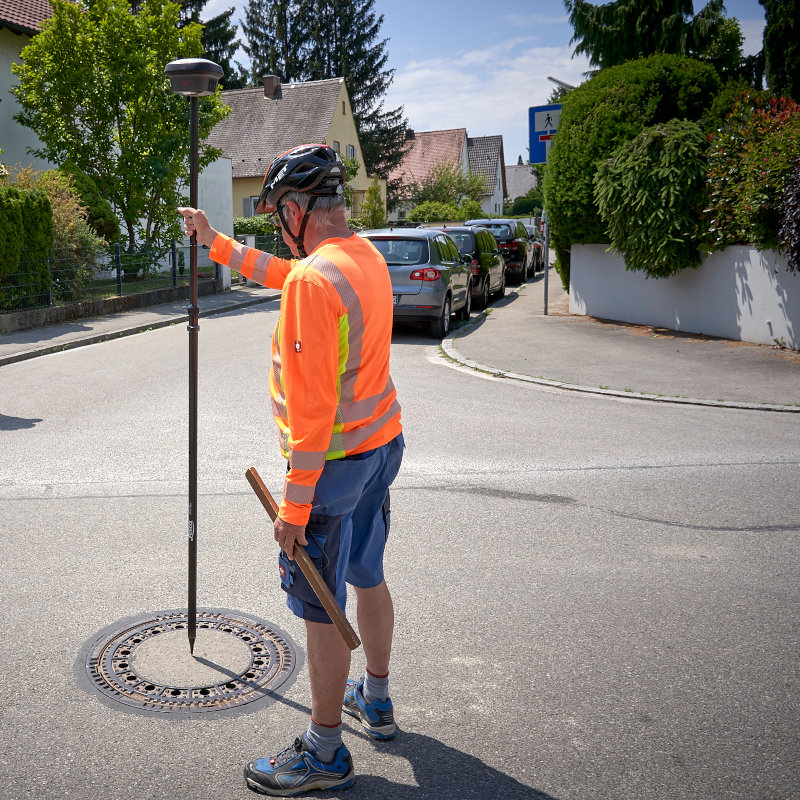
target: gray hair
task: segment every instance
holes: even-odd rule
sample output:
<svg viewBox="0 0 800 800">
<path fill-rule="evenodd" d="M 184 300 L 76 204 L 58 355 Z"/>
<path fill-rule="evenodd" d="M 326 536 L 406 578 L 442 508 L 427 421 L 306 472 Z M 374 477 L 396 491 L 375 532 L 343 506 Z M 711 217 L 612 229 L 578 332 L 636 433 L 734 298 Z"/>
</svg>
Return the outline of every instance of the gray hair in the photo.
<svg viewBox="0 0 800 800">
<path fill-rule="evenodd" d="M 327 226 L 332 227 L 337 224 L 346 222 L 345 212 L 346 206 L 343 194 L 317 197 L 309 218 L 309 221 L 320 227 Z M 287 193 L 280 200 L 284 202 L 291 201 L 297 204 L 301 211 L 305 211 L 308 205 L 310 194 L 292 191 Z"/>
</svg>

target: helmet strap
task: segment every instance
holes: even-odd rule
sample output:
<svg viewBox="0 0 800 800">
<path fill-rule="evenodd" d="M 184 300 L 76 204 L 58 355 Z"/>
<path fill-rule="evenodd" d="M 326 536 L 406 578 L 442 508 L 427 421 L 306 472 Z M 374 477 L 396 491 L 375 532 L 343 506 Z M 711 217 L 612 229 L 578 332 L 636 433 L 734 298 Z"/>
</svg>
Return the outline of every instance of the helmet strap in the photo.
<svg viewBox="0 0 800 800">
<path fill-rule="evenodd" d="M 315 204 L 317 197 L 312 195 L 305 210 L 298 233 L 296 237 L 291 231 L 283 215 L 282 205 L 278 204 L 277 209 L 283 228 L 294 242 L 297 248 L 299 258 L 307 258 L 304 246 L 304 235 L 310 214 Z"/>
</svg>

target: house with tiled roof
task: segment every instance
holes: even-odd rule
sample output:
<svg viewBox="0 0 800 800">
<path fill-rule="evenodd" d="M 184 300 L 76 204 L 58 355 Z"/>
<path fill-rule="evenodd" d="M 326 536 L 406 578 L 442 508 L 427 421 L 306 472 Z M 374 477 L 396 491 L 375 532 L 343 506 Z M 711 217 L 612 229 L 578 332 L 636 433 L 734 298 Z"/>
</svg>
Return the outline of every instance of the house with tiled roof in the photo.
<svg viewBox="0 0 800 800">
<path fill-rule="evenodd" d="M 533 172 L 530 164 L 521 164 L 505 166 L 507 192 L 505 197 L 512 202 L 519 197 L 524 197 L 529 191 L 537 186 L 537 179 Z"/>
<path fill-rule="evenodd" d="M 216 125 L 208 139 L 209 145 L 220 148 L 232 163 L 233 201 L 235 215 L 251 216 L 268 166 L 275 157 L 296 146 L 308 143 L 325 143 L 345 157 L 356 158 L 361 168 L 349 184 L 354 190 L 352 215 L 358 216 L 362 200 L 374 177 L 367 175 L 346 83 L 342 77 L 325 80 L 285 84 L 281 88 L 281 99 L 274 100 L 266 98 L 263 88 L 222 91 L 221 100 L 231 108 L 231 116 Z M 386 181 L 379 178 L 385 203 Z"/>
<path fill-rule="evenodd" d="M 28 148 L 36 149 L 42 145 L 33 131 L 17 123 L 13 117 L 20 111 L 16 100 L 10 93 L 11 88 L 18 83 L 16 76 L 11 72 L 12 63 L 21 63 L 21 51 L 39 31 L 43 21 L 53 14 L 48 0 L 0 0 L 0 147 L 4 152 L 0 157 L 1 162 L 12 165 L 19 163 L 28 164 L 33 163 L 37 168 L 46 169 L 53 166 L 28 154 Z"/>
<path fill-rule="evenodd" d="M 411 140 L 411 144 L 402 163 L 389 174 L 389 181 L 399 180 L 405 186 L 416 183 L 421 183 L 435 166 L 442 163 L 458 163 L 465 173 L 469 167 L 467 148 L 467 132 L 465 128 L 460 128 L 423 132 L 416 132 L 411 129 L 407 129 L 407 137 Z M 389 213 L 389 220 L 403 219 L 411 207 L 411 203 L 400 203 L 396 209 Z"/>
<path fill-rule="evenodd" d="M 503 210 L 503 201 L 506 195 L 506 186 L 503 141 L 502 135 L 490 135 L 492 136 L 472 137 L 467 138 L 467 145 L 469 168 L 472 173 L 484 175 L 487 183 L 487 192 L 482 196 L 481 205 L 486 214 L 501 214 Z"/>
<path fill-rule="evenodd" d="M 504 193 L 506 189 L 502 136 L 469 137 L 465 128 L 423 132 L 407 131 L 412 144 L 403 161 L 389 176 L 389 180 L 399 180 L 404 185 L 422 182 L 438 163 L 457 163 L 465 173 L 470 172 L 481 174 L 486 178 L 488 190 L 480 202 L 484 212 L 488 214 L 502 213 Z M 400 204 L 396 210 L 389 215 L 389 219 L 403 219 L 410 208 L 410 203 Z"/>
</svg>

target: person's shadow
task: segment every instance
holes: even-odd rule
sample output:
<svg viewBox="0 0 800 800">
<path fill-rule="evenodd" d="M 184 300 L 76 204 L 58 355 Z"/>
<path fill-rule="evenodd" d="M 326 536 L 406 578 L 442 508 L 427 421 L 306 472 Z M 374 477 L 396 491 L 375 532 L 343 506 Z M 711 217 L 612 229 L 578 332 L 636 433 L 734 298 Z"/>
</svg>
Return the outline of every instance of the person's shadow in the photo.
<svg viewBox="0 0 800 800">
<path fill-rule="evenodd" d="M 11 431 L 29 429 L 35 427 L 36 424 L 44 420 L 37 418 L 27 418 L 7 416 L 0 413 L 0 431 Z"/>
<path fill-rule="evenodd" d="M 478 758 L 448 746 L 431 737 L 401 729 L 395 739 L 383 742 L 375 742 L 362 731 L 359 723 L 343 714 L 343 721 L 346 733 L 359 738 L 371 745 L 376 755 L 403 758 L 411 765 L 417 786 L 400 783 L 369 773 L 369 763 L 359 756 L 355 761 L 356 780 L 352 787 L 344 792 L 324 791 L 310 792 L 309 796 L 327 800 L 357 800 L 361 798 L 373 800 L 464 800 L 469 797 L 478 800 L 558 800 L 554 796 L 526 785 L 494 768 Z M 312 711 L 303 704 L 274 694 L 274 698 L 282 704 L 309 715 Z M 509 747 L 514 745 L 513 739 L 509 738 Z"/>
<path fill-rule="evenodd" d="M 526 785 L 490 766 L 491 756 L 487 755 L 486 761 L 448 746 L 431 737 L 402 730 L 395 740 L 373 744 L 375 750 L 383 755 L 407 760 L 413 770 L 417 786 L 400 783 L 368 773 L 369 765 L 360 758 L 355 763 L 357 778 L 352 788 L 346 792 L 348 799 L 369 798 L 373 800 L 462 800 L 469 798 L 481 800 L 557 800 L 553 796 Z M 333 792 L 313 793 L 320 798 L 332 798 L 340 796 Z M 349 725 L 351 734 L 356 732 Z M 358 731 L 359 736 L 367 737 Z"/>
</svg>

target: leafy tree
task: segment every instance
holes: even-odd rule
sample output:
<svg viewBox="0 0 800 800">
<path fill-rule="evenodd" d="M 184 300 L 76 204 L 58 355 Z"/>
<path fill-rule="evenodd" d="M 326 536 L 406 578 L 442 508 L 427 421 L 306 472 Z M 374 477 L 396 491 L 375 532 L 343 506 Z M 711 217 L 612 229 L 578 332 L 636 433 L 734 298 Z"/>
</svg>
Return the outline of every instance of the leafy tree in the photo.
<svg viewBox="0 0 800 800">
<path fill-rule="evenodd" d="M 269 74 L 277 75 L 284 82 L 293 82 L 306 79 L 308 72 L 306 60 L 309 43 L 308 16 L 311 4 L 309 0 L 248 0 L 242 25 L 247 41 L 243 48 L 251 60 L 249 79 L 251 85 L 258 86 L 263 76 Z"/>
<path fill-rule="evenodd" d="M 758 0 L 765 9 L 766 23 L 764 34 L 764 50 L 767 79 L 771 91 L 777 95 L 784 95 L 800 101 L 800 0 Z"/>
<path fill-rule="evenodd" d="M 131 14 L 126 0 L 94 0 L 84 9 L 66 0 L 52 0 L 53 15 L 22 53 L 23 62 L 12 67 L 20 82 L 13 90 L 21 109 L 14 119 L 36 132 L 43 146 L 31 153 L 57 164 L 69 160 L 94 180 L 103 196 L 110 201 L 124 222 L 128 247 L 163 243 L 182 234 L 177 207 L 187 201 L 183 193 L 188 182 L 189 138 L 189 103 L 173 93 L 162 69 L 172 59 L 202 56 L 201 27 L 193 23 L 178 28 L 180 6 L 161 0 L 144 0 L 137 14 Z M 206 138 L 214 125 L 230 112 L 215 95 L 200 100 L 200 138 Z M 212 148 L 202 147 L 199 162 L 201 169 L 216 159 L 221 152 Z"/>
<path fill-rule="evenodd" d="M 596 170 L 618 146 L 635 137 L 648 127 L 666 123 L 673 119 L 700 120 L 720 88 L 719 78 L 711 65 L 699 61 L 668 55 L 660 55 L 634 61 L 604 70 L 574 90 L 565 98 L 559 128 L 544 175 L 545 206 L 550 220 L 551 239 L 557 255 L 557 268 L 564 284 L 568 286 L 570 249 L 575 242 L 593 243 L 608 242 L 608 235 L 594 198 L 593 181 Z"/>
<path fill-rule="evenodd" d="M 718 30 L 723 20 L 724 0 L 710 0 L 700 12 L 695 15 L 692 0 L 619 0 L 603 5 L 595 5 L 584 0 L 564 0 L 574 32 L 571 43 L 578 42 L 575 54 L 588 55 L 591 66 L 603 69 L 622 64 L 629 60 L 660 54 L 687 56 L 702 54 L 719 36 Z"/>
<path fill-rule="evenodd" d="M 418 205 L 428 202 L 435 202 L 457 206 L 467 199 L 479 202 L 487 191 L 487 181 L 485 176 L 471 172 L 465 173 L 462 169 L 459 160 L 438 162 L 421 181 L 408 185 L 407 192 L 413 204 Z"/>
<path fill-rule="evenodd" d="M 360 169 L 360 165 L 357 159 L 354 158 L 342 157 L 342 161 L 345 167 L 347 179 L 344 189 L 344 196 L 347 208 L 352 208 L 354 192 L 351 185 L 352 180 L 356 177 Z"/>
<path fill-rule="evenodd" d="M 739 22 L 736 17 L 721 19 L 710 41 L 699 58 L 712 64 L 722 80 L 742 75 L 744 69 L 744 57 L 742 49 L 744 39 Z"/>
<path fill-rule="evenodd" d="M 372 182 L 366 193 L 364 200 L 361 207 L 361 221 L 365 228 L 370 229 L 376 229 L 386 227 L 387 221 L 380 185 L 376 177 Z"/>
<path fill-rule="evenodd" d="M 800 163 L 798 163 L 786 183 L 782 202 L 783 220 L 779 234 L 781 247 L 787 253 L 789 270 L 796 275 L 800 270 Z"/>
</svg>

